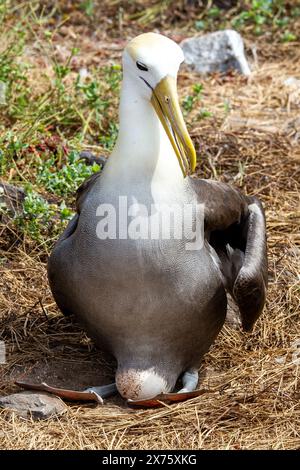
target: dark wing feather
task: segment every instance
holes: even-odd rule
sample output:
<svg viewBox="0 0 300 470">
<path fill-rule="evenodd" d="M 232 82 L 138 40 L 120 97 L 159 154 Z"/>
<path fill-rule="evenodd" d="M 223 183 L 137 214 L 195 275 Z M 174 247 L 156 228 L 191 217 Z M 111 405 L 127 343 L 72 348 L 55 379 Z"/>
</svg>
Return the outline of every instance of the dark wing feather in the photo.
<svg viewBox="0 0 300 470">
<path fill-rule="evenodd" d="M 100 177 L 102 172 L 98 172 L 93 174 L 82 183 L 79 187 L 76 192 L 76 209 L 78 214 L 80 214 L 81 210 L 81 209 L 88 194 L 91 189 L 95 183 Z"/>
<path fill-rule="evenodd" d="M 79 220 L 81 210 L 83 206 L 85 200 L 89 192 L 102 173 L 97 172 L 84 181 L 78 189 L 76 193 L 76 208 L 77 212 L 74 216 L 70 221 L 65 229 L 57 241 L 48 262 L 48 276 L 52 291 L 55 297 L 57 303 L 60 309 L 64 315 L 69 315 L 72 313 L 69 308 L 65 305 L 63 292 L 60 291 L 60 288 L 55 281 L 57 277 L 56 270 L 55 254 L 57 249 L 61 246 L 61 244 L 74 234 L 77 228 Z"/>
<path fill-rule="evenodd" d="M 76 210 L 77 214 L 71 219 L 66 228 L 61 235 L 55 244 L 57 245 L 71 236 L 75 231 L 77 227 L 81 210 L 85 200 L 89 192 L 93 186 L 100 176 L 102 172 L 97 172 L 85 180 L 79 187 L 76 192 Z"/>
<path fill-rule="evenodd" d="M 234 299 L 239 308 L 243 327 L 245 331 L 251 331 L 264 306 L 266 296 L 267 280 L 267 262 L 266 229 L 265 218 L 263 208 L 258 198 L 245 196 L 235 189 L 223 183 L 206 180 L 191 179 L 191 184 L 200 202 L 205 204 L 205 229 L 207 240 L 217 253 L 226 288 Z"/>
<path fill-rule="evenodd" d="M 251 331 L 255 322 L 260 314 L 265 304 L 267 283 L 268 268 L 267 263 L 267 254 L 266 237 L 264 212 L 260 201 L 256 198 L 251 198 L 249 206 L 249 215 L 244 226 L 247 238 L 244 261 L 233 285 L 233 296 L 237 303 L 241 312 L 243 328 L 247 331 Z"/>
</svg>

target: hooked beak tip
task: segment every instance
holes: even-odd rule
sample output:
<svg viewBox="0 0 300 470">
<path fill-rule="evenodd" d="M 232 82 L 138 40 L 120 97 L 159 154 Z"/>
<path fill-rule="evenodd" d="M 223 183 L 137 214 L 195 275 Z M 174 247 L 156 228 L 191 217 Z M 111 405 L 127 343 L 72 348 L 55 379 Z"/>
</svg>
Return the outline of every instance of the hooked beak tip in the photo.
<svg viewBox="0 0 300 470">
<path fill-rule="evenodd" d="M 171 143 L 184 176 L 184 177 L 195 171 L 196 161 L 196 152 L 192 141 L 187 130 L 179 104 L 176 85 L 176 80 L 170 76 L 163 78 L 153 90 L 151 102 L 160 120 Z"/>
</svg>

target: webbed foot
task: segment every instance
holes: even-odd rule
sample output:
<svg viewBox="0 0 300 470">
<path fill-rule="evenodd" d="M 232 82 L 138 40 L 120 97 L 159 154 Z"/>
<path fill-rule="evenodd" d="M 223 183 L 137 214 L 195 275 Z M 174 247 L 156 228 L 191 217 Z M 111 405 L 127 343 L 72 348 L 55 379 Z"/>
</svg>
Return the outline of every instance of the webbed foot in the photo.
<svg viewBox="0 0 300 470">
<path fill-rule="evenodd" d="M 96 402 L 102 405 L 103 403 L 103 399 L 117 392 L 115 384 L 111 384 L 97 387 L 90 387 L 82 391 L 71 390 L 67 389 L 59 388 L 50 386 L 44 382 L 37 384 L 19 381 L 14 382 L 19 386 L 27 390 L 33 390 L 44 391 L 55 395 L 66 400 L 73 401 L 89 402 L 92 401 Z"/>
</svg>

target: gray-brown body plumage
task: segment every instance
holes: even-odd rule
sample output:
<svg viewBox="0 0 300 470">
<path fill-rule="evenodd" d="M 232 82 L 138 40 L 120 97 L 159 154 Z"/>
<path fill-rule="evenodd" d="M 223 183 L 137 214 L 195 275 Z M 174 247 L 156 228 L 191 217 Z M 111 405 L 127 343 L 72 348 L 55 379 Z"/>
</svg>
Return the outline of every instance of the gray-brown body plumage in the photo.
<svg viewBox="0 0 300 470">
<path fill-rule="evenodd" d="M 183 197 L 187 203 L 194 198 L 205 207 L 204 229 L 205 241 L 202 249 L 191 251 L 185 249 L 185 240 L 121 240 L 115 239 L 99 240 L 96 233 L 96 226 L 99 219 L 95 216 L 97 208 L 103 202 L 116 204 L 121 188 L 115 188 L 108 193 L 102 192 L 100 175 L 95 175 L 79 190 L 77 203 L 78 213 L 70 223 L 55 247 L 49 261 L 49 280 L 55 299 L 63 312 L 75 314 L 84 324 L 87 330 L 99 346 L 112 352 L 118 361 L 118 371 L 153 369 L 167 381 L 169 391 L 173 388 L 179 375 L 186 370 L 199 367 L 203 355 L 211 345 L 225 321 L 227 304 L 226 291 L 230 292 L 239 305 L 244 329 L 249 330 L 260 313 L 264 303 L 267 278 L 265 228 L 263 211 L 257 199 L 245 197 L 231 187 L 217 182 L 187 178 Z"/>
</svg>

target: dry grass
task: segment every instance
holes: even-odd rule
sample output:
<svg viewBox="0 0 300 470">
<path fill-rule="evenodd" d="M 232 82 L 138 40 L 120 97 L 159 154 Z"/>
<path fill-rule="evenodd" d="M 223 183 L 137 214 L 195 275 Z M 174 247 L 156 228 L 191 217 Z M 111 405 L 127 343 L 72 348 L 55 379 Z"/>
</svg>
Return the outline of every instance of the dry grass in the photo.
<svg viewBox="0 0 300 470">
<path fill-rule="evenodd" d="M 152 410 L 133 410 L 127 407 L 121 399 L 106 400 L 103 407 L 72 404 L 63 416 L 40 422 L 24 420 L 6 411 L 0 412 L 0 443 L 2 449 L 200 449 L 294 449 L 300 447 L 300 416 L 299 365 L 296 360 L 300 356 L 299 309 L 300 304 L 299 277 L 299 182 L 300 133 L 299 102 L 295 92 L 286 88 L 282 82 L 289 76 L 299 77 L 300 47 L 279 44 L 275 45 L 260 44 L 263 54 L 250 80 L 234 76 L 225 79 L 215 76 L 201 80 L 204 85 L 204 95 L 201 105 L 214 113 L 212 118 L 196 121 L 194 110 L 189 118 L 193 137 L 200 148 L 198 173 L 202 176 L 220 178 L 240 187 L 249 194 L 258 194 L 265 203 L 268 227 L 270 281 L 267 305 L 252 334 L 246 334 L 226 324 L 203 363 L 202 382 L 211 392 L 187 402 Z M 25 244 L 10 233 L 7 227 L 2 227 L 0 315 L 0 335 L 7 343 L 8 363 L 1 367 L 1 394 L 15 392 L 14 379 L 33 369 L 38 360 L 41 375 L 50 373 L 61 380 L 62 370 L 76 372 L 79 384 L 84 383 L 95 366 L 104 377 L 111 378 L 113 365 L 110 359 L 98 352 L 77 325 L 62 317 L 53 301 L 47 284 L 45 247 Z M 200 79 L 184 71 L 180 79 L 180 94 L 186 94 L 194 81 Z M 229 103 L 230 110 L 224 108 L 224 99 Z"/>
</svg>

